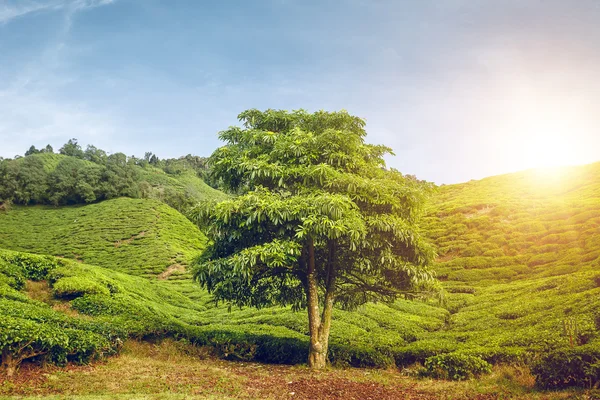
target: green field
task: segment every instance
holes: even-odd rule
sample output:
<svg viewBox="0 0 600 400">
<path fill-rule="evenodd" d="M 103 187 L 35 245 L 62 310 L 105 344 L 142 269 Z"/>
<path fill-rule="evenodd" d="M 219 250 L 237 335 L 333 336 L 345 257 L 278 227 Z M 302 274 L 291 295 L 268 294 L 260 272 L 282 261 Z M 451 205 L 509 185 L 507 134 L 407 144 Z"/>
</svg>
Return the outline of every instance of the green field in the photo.
<svg viewBox="0 0 600 400">
<path fill-rule="evenodd" d="M 434 267 L 444 288 L 443 302 L 433 299 L 422 301 L 403 300 L 390 304 L 368 304 L 354 311 L 335 310 L 330 360 L 339 365 L 386 367 L 392 365 L 407 366 L 439 354 L 454 353 L 476 356 L 493 364 L 526 362 L 543 353 L 561 348 L 593 352 L 599 349 L 600 271 L 600 163 L 554 171 L 552 176 L 533 170 L 438 188 L 428 206 L 424 226 L 440 255 Z M 0 249 L 63 257 L 43 259 L 44 271 L 29 266 L 41 262 L 35 256 L 7 251 L 0 252 L 0 314 L 17 324 L 23 323 L 43 333 L 43 326 L 72 330 L 75 336 L 91 331 L 96 337 L 88 341 L 109 354 L 120 349 L 114 339 L 170 337 L 213 348 L 220 358 L 278 363 L 303 363 L 306 356 L 308 324 L 304 313 L 284 308 L 229 310 L 227 305 L 214 305 L 209 295 L 192 282 L 184 267 L 201 252 L 206 241 L 197 228 L 175 210 L 155 200 L 121 198 L 90 205 L 58 208 L 37 206 L 17 207 L 0 213 Z M 68 360 L 88 359 L 64 347 Z M 49 286 L 36 286 L 35 279 L 49 282 Z"/>
</svg>

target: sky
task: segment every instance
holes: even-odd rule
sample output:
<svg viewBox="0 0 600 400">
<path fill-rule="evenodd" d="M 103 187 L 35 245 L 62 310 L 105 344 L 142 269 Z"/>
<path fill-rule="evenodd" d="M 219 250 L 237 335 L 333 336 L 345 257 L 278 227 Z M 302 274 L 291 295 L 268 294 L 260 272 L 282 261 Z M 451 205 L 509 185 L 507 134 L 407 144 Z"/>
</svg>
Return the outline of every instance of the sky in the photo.
<svg viewBox="0 0 600 400">
<path fill-rule="evenodd" d="M 56 150 L 71 137 L 108 151 L 140 156 L 150 150 L 163 159 L 190 154 L 209 156 L 220 144 L 216 133 L 238 123 L 237 114 L 249 108 L 268 109 L 345 110 L 366 120 L 367 142 L 390 146 L 396 154 L 386 158 L 388 166 L 438 184 L 449 184 L 536 167 L 584 164 L 600 160 L 600 0 L 320 0 L 187 0 L 0 0 L 0 156 L 7 158 L 24 153 L 32 144 L 39 148 L 51 144 Z"/>
</svg>

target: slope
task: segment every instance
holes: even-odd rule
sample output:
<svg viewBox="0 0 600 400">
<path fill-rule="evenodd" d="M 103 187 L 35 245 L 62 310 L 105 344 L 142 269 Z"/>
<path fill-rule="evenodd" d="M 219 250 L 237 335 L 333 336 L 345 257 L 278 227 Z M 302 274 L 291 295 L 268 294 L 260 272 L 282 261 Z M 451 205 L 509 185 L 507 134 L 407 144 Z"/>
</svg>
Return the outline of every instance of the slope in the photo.
<svg viewBox="0 0 600 400">
<path fill-rule="evenodd" d="M 75 206 L 58 208 L 46 206 L 14 206 L 7 212 L 0 212 L 0 248 L 72 258 L 89 264 L 93 264 L 136 275 L 157 275 L 169 270 L 182 270 L 178 266 L 187 265 L 203 248 L 206 239 L 198 229 L 176 210 L 156 200 L 119 198 L 85 206 Z"/>
<path fill-rule="evenodd" d="M 484 179 L 459 185 L 444 186 L 440 188 L 426 222 L 429 233 L 440 252 L 435 268 L 447 291 L 447 307 L 451 314 L 447 330 L 436 335 L 449 348 L 481 348 L 482 352 L 497 351 L 504 357 L 509 357 L 527 349 L 542 350 L 598 342 L 600 296 L 600 162 L 586 166 L 528 171 Z"/>
</svg>

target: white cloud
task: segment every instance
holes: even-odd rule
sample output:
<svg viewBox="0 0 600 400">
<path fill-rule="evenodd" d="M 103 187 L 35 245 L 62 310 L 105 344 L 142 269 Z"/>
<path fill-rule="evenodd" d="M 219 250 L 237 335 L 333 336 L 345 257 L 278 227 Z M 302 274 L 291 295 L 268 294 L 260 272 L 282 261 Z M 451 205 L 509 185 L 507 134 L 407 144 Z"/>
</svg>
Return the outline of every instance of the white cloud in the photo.
<svg viewBox="0 0 600 400">
<path fill-rule="evenodd" d="M 4 2 L 0 4 L 0 24 L 6 23 L 16 18 L 24 16 L 28 14 L 54 9 L 61 8 L 61 2 L 42 3 L 30 1 L 22 1 L 14 3 Z"/>
<path fill-rule="evenodd" d="M 21 0 L 12 2 L 0 0 L 0 24 L 5 24 L 16 18 L 23 17 L 27 15 L 47 11 L 51 11 L 68 10 L 67 19 L 70 19 L 73 13 L 78 11 L 112 4 L 116 0 L 66 0 L 44 1 L 25 1 Z"/>
</svg>

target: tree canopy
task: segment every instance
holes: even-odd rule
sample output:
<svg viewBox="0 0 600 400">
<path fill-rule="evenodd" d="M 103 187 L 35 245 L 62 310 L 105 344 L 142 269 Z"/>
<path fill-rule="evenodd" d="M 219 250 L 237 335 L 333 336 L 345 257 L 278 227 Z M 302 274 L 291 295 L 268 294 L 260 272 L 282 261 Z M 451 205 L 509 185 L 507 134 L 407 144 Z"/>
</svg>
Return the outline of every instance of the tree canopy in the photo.
<svg viewBox="0 0 600 400">
<path fill-rule="evenodd" d="M 317 112 L 269 110 L 263 112 L 252 109 L 238 115 L 244 127 L 232 127 L 218 134 L 225 145 L 214 152 L 209 160 L 212 177 L 237 196 L 224 202 L 199 204 L 189 216 L 204 229 L 212 242 L 195 267 L 195 278 L 212 293 L 217 301 L 224 301 L 237 306 L 253 306 L 290 305 L 296 309 L 308 308 L 310 338 L 309 365 L 319 368 L 325 365 L 333 304 L 351 308 L 372 300 L 392 301 L 399 296 L 412 295 L 432 285 L 435 280 L 427 268 L 434 255 L 433 249 L 421 236 L 418 225 L 421 207 L 429 187 L 426 183 L 386 168 L 383 156 L 392 152 L 387 146 L 365 144 L 365 121 L 346 112 Z"/>
</svg>

